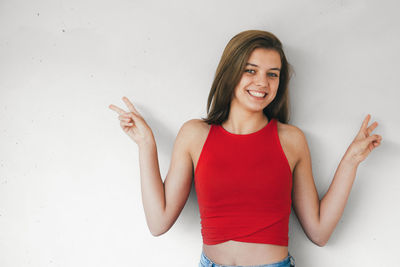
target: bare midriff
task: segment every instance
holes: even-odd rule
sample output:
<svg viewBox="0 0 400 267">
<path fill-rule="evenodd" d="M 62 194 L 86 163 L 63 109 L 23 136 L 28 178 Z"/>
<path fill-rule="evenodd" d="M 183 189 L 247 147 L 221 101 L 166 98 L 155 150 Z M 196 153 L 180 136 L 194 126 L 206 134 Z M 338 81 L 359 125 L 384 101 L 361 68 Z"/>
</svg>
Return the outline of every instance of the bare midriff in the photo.
<svg viewBox="0 0 400 267">
<path fill-rule="evenodd" d="M 208 258 L 217 264 L 224 265 L 240 265 L 244 266 L 259 265 L 274 263 L 285 259 L 288 255 L 288 246 L 283 246 L 270 244 L 252 243 L 233 241 L 229 241 L 214 245 L 208 245 L 203 243 L 203 252 Z"/>
</svg>

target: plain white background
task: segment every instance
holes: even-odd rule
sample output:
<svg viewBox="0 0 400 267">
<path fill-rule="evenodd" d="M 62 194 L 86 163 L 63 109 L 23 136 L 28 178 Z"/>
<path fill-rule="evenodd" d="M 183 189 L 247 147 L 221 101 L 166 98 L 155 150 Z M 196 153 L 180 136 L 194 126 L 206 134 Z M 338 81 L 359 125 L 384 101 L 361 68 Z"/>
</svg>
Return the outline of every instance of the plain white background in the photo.
<svg viewBox="0 0 400 267">
<path fill-rule="evenodd" d="M 346 209 L 326 247 L 317 247 L 305 235 L 293 211 L 290 219 L 289 250 L 296 260 L 296 266 L 384 266 L 398 264 L 399 234 L 400 147 L 399 90 L 398 79 L 400 57 L 399 10 L 398 1 L 310 1 L 233 1 L 148 1 L 40 0 L 36 1 L 2 0 L 0 4 L 0 267 L 49 266 L 197 266 L 201 251 L 200 219 L 194 186 L 184 209 L 172 228 L 161 237 L 153 237 L 147 227 L 142 206 L 137 146 L 120 128 L 116 113 L 108 108 L 109 103 L 126 108 L 120 97 L 126 96 L 135 104 L 153 130 L 157 142 L 161 172 L 164 180 L 169 166 L 173 143 L 178 130 L 185 121 L 206 116 L 207 97 L 217 65 L 227 42 L 236 34 L 244 30 L 257 29 L 271 31 L 281 39 L 289 61 L 296 71 L 290 85 L 291 115 L 290 123 L 302 129 L 306 135 L 312 155 L 313 171 L 318 192 L 321 198 L 328 188 L 341 158 L 357 132 L 364 117 L 369 113 L 379 125 L 375 132 L 383 136 L 382 144 L 360 166 Z"/>
</svg>

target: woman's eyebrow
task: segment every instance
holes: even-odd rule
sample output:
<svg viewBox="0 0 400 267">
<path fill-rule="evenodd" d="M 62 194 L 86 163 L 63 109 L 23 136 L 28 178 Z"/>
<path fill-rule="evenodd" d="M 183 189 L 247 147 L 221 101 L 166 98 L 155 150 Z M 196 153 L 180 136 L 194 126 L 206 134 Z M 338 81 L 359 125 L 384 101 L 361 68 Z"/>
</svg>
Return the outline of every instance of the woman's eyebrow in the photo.
<svg viewBox="0 0 400 267">
<path fill-rule="evenodd" d="M 249 63 L 246 63 L 246 66 L 249 65 L 256 67 L 260 67 L 258 65 L 251 63 L 247 62 Z M 282 69 L 278 68 L 272 68 L 269 70 L 276 70 L 280 71 Z"/>
</svg>

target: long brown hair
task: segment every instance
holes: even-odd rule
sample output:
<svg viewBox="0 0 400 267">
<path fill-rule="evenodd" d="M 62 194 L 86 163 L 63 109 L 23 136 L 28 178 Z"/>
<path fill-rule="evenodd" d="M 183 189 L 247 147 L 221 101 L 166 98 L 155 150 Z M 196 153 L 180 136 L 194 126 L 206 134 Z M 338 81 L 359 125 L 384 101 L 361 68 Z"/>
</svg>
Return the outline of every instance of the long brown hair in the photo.
<svg viewBox="0 0 400 267">
<path fill-rule="evenodd" d="M 207 117 L 201 119 L 209 124 L 222 124 L 228 117 L 230 109 L 230 104 L 233 97 L 234 89 L 239 82 L 245 69 L 246 63 L 250 55 L 255 48 L 264 48 L 276 50 L 280 55 L 281 61 L 281 67 L 278 90 L 274 100 L 268 106 L 264 108 L 263 112 L 269 120 L 275 118 L 283 123 L 287 123 L 289 119 L 289 104 L 288 85 L 292 69 L 285 56 L 280 40 L 270 32 L 258 30 L 247 30 L 235 35 L 226 46 L 216 71 L 214 80 L 208 97 L 207 108 Z"/>
</svg>

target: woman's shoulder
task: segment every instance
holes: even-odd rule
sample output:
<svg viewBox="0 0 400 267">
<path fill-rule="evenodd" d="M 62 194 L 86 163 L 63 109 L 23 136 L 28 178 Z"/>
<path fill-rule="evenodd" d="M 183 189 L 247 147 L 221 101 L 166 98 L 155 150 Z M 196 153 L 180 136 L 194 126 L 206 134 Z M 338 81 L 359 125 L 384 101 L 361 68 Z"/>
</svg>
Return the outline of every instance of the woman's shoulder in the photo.
<svg viewBox="0 0 400 267">
<path fill-rule="evenodd" d="M 183 126 L 186 126 L 190 128 L 199 128 L 197 127 L 206 128 L 211 126 L 203 120 L 202 119 L 194 118 L 195 119 L 190 119 L 185 122 L 184 122 Z"/>
<path fill-rule="evenodd" d="M 277 121 L 277 126 L 279 137 L 285 141 L 285 142 L 294 146 L 299 147 L 299 144 L 306 142 L 306 140 L 304 132 L 298 127 L 294 125 L 288 123 L 284 123 Z"/>
<path fill-rule="evenodd" d="M 201 119 L 194 118 L 184 122 L 180 130 L 180 132 L 182 136 L 182 138 L 191 142 L 197 140 L 202 139 L 203 136 L 207 136 L 211 126 L 203 120 Z"/>
<path fill-rule="evenodd" d="M 307 144 L 303 131 L 297 126 L 286 123 L 282 123 L 278 121 L 277 124 L 278 134 L 281 144 L 290 163 L 292 171 L 301 158 L 304 151 L 304 149 Z"/>
<path fill-rule="evenodd" d="M 296 136 L 302 135 L 304 134 L 302 130 L 298 127 L 294 125 L 287 123 L 283 123 L 278 120 L 277 121 L 278 132 L 280 130 L 286 134 L 293 135 L 293 137 Z"/>
<path fill-rule="evenodd" d="M 192 158 L 195 158 L 199 151 L 201 151 L 201 148 L 205 141 L 208 135 L 211 125 L 205 122 L 201 119 L 191 119 L 185 122 L 184 122 L 178 134 L 177 141 L 184 143 L 186 148 L 189 152 Z"/>
<path fill-rule="evenodd" d="M 191 119 L 183 123 L 182 128 L 184 130 L 192 135 L 198 133 L 200 130 L 200 132 L 207 131 L 207 133 L 210 128 L 210 125 L 205 122 L 204 120 L 195 118 L 193 119 Z"/>
</svg>

